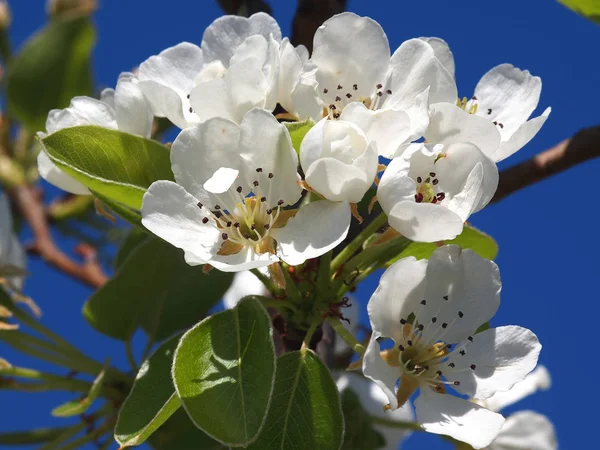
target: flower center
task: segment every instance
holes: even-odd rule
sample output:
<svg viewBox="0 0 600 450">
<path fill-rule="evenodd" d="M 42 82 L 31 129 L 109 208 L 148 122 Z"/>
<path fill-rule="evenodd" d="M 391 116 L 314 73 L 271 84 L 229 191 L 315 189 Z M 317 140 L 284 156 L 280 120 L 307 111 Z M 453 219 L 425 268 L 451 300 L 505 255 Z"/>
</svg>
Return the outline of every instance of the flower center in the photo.
<svg viewBox="0 0 600 450">
<path fill-rule="evenodd" d="M 333 120 L 339 119 L 344 107 L 349 103 L 358 101 L 363 103 L 369 110 L 377 110 L 383 102 L 385 98 L 393 93 L 390 89 L 383 89 L 383 84 L 377 84 L 373 93 L 370 97 L 364 97 L 357 94 L 359 88 L 357 84 L 353 84 L 350 88 L 338 85 L 334 88 L 324 87 L 322 91 L 323 95 L 323 99 L 326 105 L 323 109 L 323 116 Z"/>
<path fill-rule="evenodd" d="M 468 113 L 473 115 L 477 114 L 479 105 L 477 96 L 473 96 L 468 100 L 465 96 L 461 99 L 457 99 L 457 106 L 459 107 Z M 493 121 L 493 124 L 502 129 L 504 128 L 504 124 L 497 121 Z M 490 116 L 494 110 L 492 108 L 487 108 L 485 111 L 485 115 Z"/>
<path fill-rule="evenodd" d="M 415 180 L 417 184 L 415 196 L 415 201 L 418 203 L 431 203 L 435 204 L 444 200 L 447 195 L 443 192 L 438 192 L 438 185 L 439 181 L 436 177 L 436 172 L 431 172 L 425 176 L 417 176 Z"/>
</svg>

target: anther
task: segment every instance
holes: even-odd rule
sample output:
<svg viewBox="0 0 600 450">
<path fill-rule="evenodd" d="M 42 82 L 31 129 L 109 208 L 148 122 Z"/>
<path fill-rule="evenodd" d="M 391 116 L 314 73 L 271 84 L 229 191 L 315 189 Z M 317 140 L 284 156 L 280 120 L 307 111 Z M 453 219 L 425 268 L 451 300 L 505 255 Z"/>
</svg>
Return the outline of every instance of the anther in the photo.
<svg viewBox="0 0 600 450">
<path fill-rule="evenodd" d="M 333 115 L 334 119 L 339 119 L 340 115 L 339 113 L 334 113 Z"/>
<path fill-rule="evenodd" d="M 419 193 L 415 195 L 415 200 L 417 203 L 421 203 L 423 201 L 424 197 L 422 193 Z"/>
<path fill-rule="evenodd" d="M 226 226 L 229 227 L 231 227 L 232 223 L 231 221 L 228 221 Z"/>
<path fill-rule="evenodd" d="M 411 340 L 408 340 L 407 343 L 409 346 L 412 346 L 413 344 Z"/>
<path fill-rule="evenodd" d="M 478 100 L 476 96 L 473 96 L 472 99 L 473 100 L 477 101 Z"/>
<path fill-rule="evenodd" d="M 275 176 L 274 175 L 273 173 L 269 173 L 268 176 L 269 179 L 271 179 Z"/>
<path fill-rule="evenodd" d="M 256 229 L 256 225 L 254 222 L 251 226 L 251 230 L 255 230 Z"/>
<path fill-rule="evenodd" d="M 418 327 L 419 331 L 423 331 L 424 330 L 424 326 L 423 324 L 419 324 Z"/>
<path fill-rule="evenodd" d="M 422 305 L 426 305 L 426 300 L 425 299 L 421 301 L 420 304 Z"/>
<path fill-rule="evenodd" d="M 202 220 L 202 223 L 206 224 L 207 222 L 208 224 L 209 219 L 206 217 L 205 216 Z"/>
<path fill-rule="evenodd" d="M 497 121 L 493 121 L 494 126 L 495 125 L 498 125 Z"/>
<path fill-rule="evenodd" d="M 214 208 L 216 209 L 214 210 L 220 210 L 221 209 L 220 205 L 216 204 Z"/>
<path fill-rule="evenodd" d="M 324 88 L 323 91 L 323 93 L 327 94 L 328 93 L 328 89 L 326 88 Z"/>
<path fill-rule="evenodd" d="M 218 211 L 214 213 L 214 214 L 218 220 L 222 215 L 222 213 Z"/>
<path fill-rule="evenodd" d="M 269 215 L 272 213 L 272 209 L 270 208 L 266 210 L 266 214 Z"/>
<path fill-rule="evenodd" d="M 277 203 L 278 206 L 280 206 L 284 204 L 284 201 L 283 200 L 279 200 Z"/>
<path fill-rule="evenodd" d="M 190 99 L 190 94 L 188 94 L 187 97 L 187 99 Z"/>
<path fill-rule="evenodd" d="M 264 196 L 260 198 L 261 203 L 262 202 L 265 202 L 267 200 L 266 197 L 265 198 Z"/>
<path fill-rule="evenodd" d="M 468 339 L 470 342 L 473 342 L 473 337 L 471 336 L 469 336 Z"/>
<path fill-rule="evenodd" d="M 442 371 L 440 370 L 439 369 L 436 373 L 437 375 L 441 377 L 442 375 Z"/>
<path fill-rule="evenodd" d="M 463 318 L 464 316 L 464 315 L 462 311 L 459 311 L 458 314 L 459 318 Z"/>
<path fill-rule="evenodd" d="M 404 319 L 400 319 L 400 323 L 403 325 L 407 323 L 408 322 Z"/>
<path fill-rule="evenodd" d="M 221 237 L 222 237 L 223 240 L 227 240 L 228 238 L 228 234 L 226 233 L 222 233 Z"/>
<path fill-rule="evenodd" d="M 471 364 L 470 367 L 473 371 L 474 370 L 476 369 L 476 365 L 475 364 Z"/>
<path fill-rule="evenodd" d="M 356 91 L 358 88 L 357 84 L 354 84 L 353 87 L 354 90 Z"/>
<path fill-rule="evenodd" d="M 269 230 L 270 226 L 269 224 L 265 224 L 264 227 L 265 230 Z"/>
<path fill-rule="evenodd" d="M 504 127 L 504 125 L 502 123 L 498 123 L 498 124 L 502 130 Z"/>
<path fill-rule="evenodd" d="M 436 204 L 438 200 L 437 201 L 437 197 L 433 197 L 431 201 L 432 204 Z"/>
<path fill-rule="evenodd" d="M 259 186 L 259 182 L 255 180 L 253 183 L 254 188 L 255 187 L 258 187 Z"/>
<path fill-rule="evenodd" d="M 442 297 L 444 298 L 443 299 L 447 301 L 449 300 L 449 299 L 448 295 L 446 295 Z"/>
<path fill-rule="evenodd" d="M 432 183 L 433 185 L 437 185 L 439 182 L 439 180 L 437 179 L 433 179 Z"/>
<path fill-rule="evenodd" d="M 453 368 L 455 367 L 455 364 L 453 363 L 451 363 L 447 365 L 450 367 Z"/>
<path fill-rule="evenodd" d="M 443 329 L 447 328 L 448 324 L 444 322 L 443 324 L 442 322 L 442 328 L 445 328 Z"/>
<path fill-rule="evenodd" d="M 436 176 L 436 173 L 434 172 L 430 172 L 429 174 L 432 178 Z"/>
<path fill-rule="evenodd" d="M 441 201 L 445 199 L 445 193 L 441 192 L 443 193 L 438 193 L 436 197 L 439 200 L 437 201 Z"/>
<path fill-rule="evenodd" d="M 377 89 L 381 89 L 383 87 L 382 84 L 377 84 L 376 87 Z"/>
<path fill-rule="evenodd" d="M 403 345 L 399 345 L 398 348 L 400 351 L 405 351 L 405 347 Z"/>
<path fill-rule="evenodd" d="M 336 96 L 335 100 L 336 102 L 340 102 L 342 100 L 341 97 L 337 96 Z"/>
<path fill-rule="evenodd" d="M 432 323 L 436 323 L 437 319 L 437 317 L 433 317 L 431 320 Z"/>
<path fill-rule="evenodd" d="M 190 114 L 191 113 L 193 113 L 193 109 L 191 106 L 189 109 Z"/>
<path fill-rule="evenodd" d="M 346 96 L 349 100 L 352 96 L 352 94 L 348 93 L 347 92 Z"/>
<path fill-rule="evenodd" d="M 338 90 L 342 90 L 343 88 L 343 86 L 339 85 L 337 87 Z"/>
<path fill-rule="evenodd" d="M 239 222 L 235 222 L 234 225 L 235 228 L 239 228 L 240 226 Z"/>
<path fill-rule="evenodd" d="M 238 186 L 236 189 L 237 192 L 240 193 L 242 192 L 242 186 Z"/>
<path fill-rule="evenodd" d="M 487 114 L 490 115 L 491 115 L 492 111 L 492 109 L 491 108 L 487 110 Z"/>
<path fill-rule="evenodd" d="M 461 356 L 463 356 L 467 353 L 463 350 L 462 350 L 459 352 Z"/>
<path fill-rule="evenodd" d="M 422 178 L 421 177 L 417 177 L 417 182 L 420 183 L 422 182 Z"/>
<path fill-rule="evenodd" d="M 202 209 L 203 205 L 201 202 L 198 202 L 197 204 L 198 208 Z"/>
<path fill-rule="evenodd" d="M 336 106 L 334 104 L 330 104 L 332 105 L 329 105 L 329 109 L 334 110 L 336 110 Z"/>
<path fill-rule="evenodd" d="M 454 383 L 453 383 L 455 386 L 459 386 L 460 384 L 460 382 L 458 381 L 454 381 Z"/>
<path fill-rule="evenodd" d="M 448 344 L 447 343 L 446 348 L 450 350 L 452 348 L 452 344 Z"/>
<path fill-rule="evenodd" d="M 389 89 L 387 89 L 386 92 L 388 95 L 391 95 L 392 93 L 393 92 Z"/>
<path fill-rule="evenodd" d="M 256 168 L 256 172 L 259 173 L 263 172 L 263 169 L 259 167 L 260 168 Z"/>
<path fill-rule="evenodd" d="M 378 90 L 377 95 L 378 97 L 382 97 L 383 96 L 383 92 L 379 91 Z"/>
</svg>

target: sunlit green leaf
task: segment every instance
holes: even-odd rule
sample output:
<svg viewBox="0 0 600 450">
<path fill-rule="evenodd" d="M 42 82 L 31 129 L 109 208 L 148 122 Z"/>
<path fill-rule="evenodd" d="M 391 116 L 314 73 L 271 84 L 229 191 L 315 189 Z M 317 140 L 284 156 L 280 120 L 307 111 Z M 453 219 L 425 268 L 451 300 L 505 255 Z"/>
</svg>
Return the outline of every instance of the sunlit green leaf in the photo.
<svg viewBox="0 0 600 450">
<path fill-rule="evenodd" d="M 571 9 L 579 14 L 584 16 L 593 21 L 600 24 L 600 2 L 597 0 L 559 0 L 562 4 Z"/>
<path fill-rule="evenodd" d="M 308 118 L 307 120 L 300 122 L 284 122 L 284 124 L 289 131 L 294 148 L 299 154 L 301 143 L 304 137 L 308 132 L 315 124 L 315 123 L 312 119 Z"/>
<path fill-rule="evenodd" d="M 94 381 L 87 396 L 83 398 L 65 403 L 57 407 L 52 410 L 52 415 L 58 417 L 69 417 L 85 413 L 93 403 L 101 392 L 105 376 L 105 371 L 103 370 Z"/>
</svg>

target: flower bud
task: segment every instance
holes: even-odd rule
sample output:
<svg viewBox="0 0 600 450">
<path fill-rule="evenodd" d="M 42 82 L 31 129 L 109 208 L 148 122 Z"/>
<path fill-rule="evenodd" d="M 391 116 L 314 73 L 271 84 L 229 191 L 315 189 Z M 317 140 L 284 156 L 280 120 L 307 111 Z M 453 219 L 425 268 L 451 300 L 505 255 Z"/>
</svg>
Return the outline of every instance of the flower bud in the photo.
<svg viewBox="0 0 600 450">
<path fill-rule="evenodd" d="M 4 30 L 8 29 L 11 23 L 11 19 L 12 19 L 10 10 L 9 6 L 5 0 L 0 0 L 0 30 Z"/>
</svg>

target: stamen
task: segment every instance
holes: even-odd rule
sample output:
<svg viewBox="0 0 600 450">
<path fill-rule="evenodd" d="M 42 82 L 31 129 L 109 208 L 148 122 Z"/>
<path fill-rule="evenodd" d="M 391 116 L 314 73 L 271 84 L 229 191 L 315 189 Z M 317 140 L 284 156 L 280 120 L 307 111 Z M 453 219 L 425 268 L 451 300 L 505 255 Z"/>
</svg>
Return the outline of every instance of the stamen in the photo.
<svg viewBox="0 0 600 450">
<path fill-rule="evenodd" d="M 476 369 L 476 365 L 475 364 L 471 364 L 470 367 L 473 371 L 474 370 Z"/>
<path fill-rule="evenodd" d="M 201 202 L 198 202 L 197 205 L 199 209 L 202 209 L 203 205 Z"/>
<path fill-rule="evenodd" d="M 324 88 L 323 91 L 323 93 L 327 94 L 328 93 L 328 89 L 326 88 Z"/>
<path fill-rule="evenodd" d="M 227 240 L 228 238 L 228 234 L 226 233 L 222 233 L 221 237 L 222 237 L 223 240 Z"/>
<path fill-rule="evenodd" d="M 338 90 L 342 90 L 343 88 L 343 86 L 339 85 L 337 87 Z"/>
<path fill-rule="evenodd" d="M 356 91 L 358 88 L 357 84 L 354 84 L 353 87 L 354 90 Z"/>
</svg>

